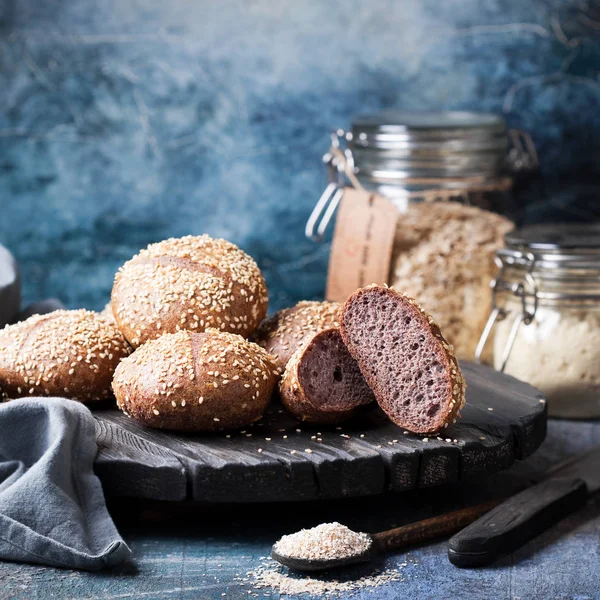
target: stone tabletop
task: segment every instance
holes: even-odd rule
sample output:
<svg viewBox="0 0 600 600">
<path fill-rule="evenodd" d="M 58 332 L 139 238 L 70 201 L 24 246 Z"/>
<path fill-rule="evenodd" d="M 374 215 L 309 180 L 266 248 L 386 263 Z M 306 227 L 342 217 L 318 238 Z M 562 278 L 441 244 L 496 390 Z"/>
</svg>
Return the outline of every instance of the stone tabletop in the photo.
<svg viewBox="0 0 600 600">
<path fill-rule="evenodd" d="M 132 501 L 111 502 L 111 511 L 125 539 L 132 547 L 134 558 L 130 564 L 103 573 L 87 573 L 0 562 L 0 600 L 87 599 L 196 600 L 262 598 L 301 599 L 310 596 L 282 595 L 276 590 L 255 588 L 246 574 L 257 568 L 268 554 L 271 544 L 281 535 L 325 521 L 338 520 L 358 530 L 375 531 L 518 490 L 532 471 L 542 470 L 564 457 L 600 444 L 600 424 L 551 421 L 547 441 L 535 455 L 509 472 L 461 485 L 350 501 L 302 504 L 221 506 L 140 504 Z M 427 598 L 475 600 L 488 599 L 566 599 L 589 600 L 600 598 L 600 498 L 595 497 L 581 510 L 492 567 L 474 570 L 458 570 L 446 559 L 446 543 L 442 541 L 385 557 L 373 565 L 373 569 L 400 569 L 400 580 L 372 590 L 366 589 L 337 597 L 367 599 Z M 370 567 L 362 567 L 335 576 L 349 578 L 370 573 Z"/>
</svg>

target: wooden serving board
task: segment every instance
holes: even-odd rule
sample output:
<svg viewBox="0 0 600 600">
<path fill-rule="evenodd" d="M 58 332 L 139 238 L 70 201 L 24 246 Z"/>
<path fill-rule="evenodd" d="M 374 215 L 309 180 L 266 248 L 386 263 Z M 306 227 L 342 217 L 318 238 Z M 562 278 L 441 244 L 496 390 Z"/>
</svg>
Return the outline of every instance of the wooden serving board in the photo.
<svg viewBox="0 0 600 600">
<path fill-rule="evenodd" d="M 275 403 L 260 422 L 239 431 L 209 435 L 186 435 L 147 428 L 128 418 L 115 408 L 96 412 L 99 451 L 95 467 L 106 494 L 169 501 L 242 502 L 298 501 L 367 495 L 454 483 L 464 478 L 478 476 L 508 468 L 515 460 L 527 457 L 539 447 L 546 435 L 546 402 L 541 392 L 522 382 L 484 366 L 465 363 L 462 367 L 468 384 L 467 403 L 461 420 L 443 431 L 441 439 L 410 434 L 392 424 L 377 410 L 367 411 L 339 428 L 300 424 Z"/>
</svg>

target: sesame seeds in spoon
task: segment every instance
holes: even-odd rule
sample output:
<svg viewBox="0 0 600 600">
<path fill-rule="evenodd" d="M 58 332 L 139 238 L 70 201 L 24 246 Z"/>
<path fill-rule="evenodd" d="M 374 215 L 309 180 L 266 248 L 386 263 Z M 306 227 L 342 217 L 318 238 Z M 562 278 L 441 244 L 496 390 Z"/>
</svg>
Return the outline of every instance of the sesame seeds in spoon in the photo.
<svg viewBox="0 0 600 600">
<path fill-rule="evenodd" d="M 318 570 L 324 570 L 368 561 L 372 558 L 373 550 L 373 541 L 370 535 L 366 533 L 358 533 L 339 523 L 335 522 L 322 524 L 310 529 L 303 529 L 298 532 L 282 537 L 272 548 L 272 558 L 284 565 L 295 570 L 311 571 Z"/>
<path fill-rule="evenodd" d="M 272 548 L 272 558 L 291 569 L 307 571 L 327 570 L 369 561 L 378 554 L 401 549 L 456 533 L 496 506 L 499 501 L 491 501 L 486 503 L 465 508 L 392 529 L 372 534 L 356 532 L 337 522 L 325 524 L 282 537 Z"/>
</svg>

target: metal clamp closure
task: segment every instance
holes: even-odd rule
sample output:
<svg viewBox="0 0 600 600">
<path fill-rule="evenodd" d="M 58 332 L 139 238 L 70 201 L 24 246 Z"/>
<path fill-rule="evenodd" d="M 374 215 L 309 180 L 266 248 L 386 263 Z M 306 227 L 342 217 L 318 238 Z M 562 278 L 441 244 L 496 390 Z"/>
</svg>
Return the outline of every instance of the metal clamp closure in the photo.
<svg viewBox="0 0 600 600">
<path fill-rule="evenodd" d="M 507 253 L 498 250 L 496 257 L 496 263 L 499 268 L 497 276 L 491 283 L 492 293 L 492 311 L 487 321 L 477 346 L 474 359 L 476 364 L 480 364 L 484 349 L 495 324 L 508 318 L 511 312 L 506 306 L 498 305 L 498 294 L 508 292 L 521 300 L 521 310 L 515 313 L 514 320 L 510 330 L 508 338 L 503 350 L 501 361 L 500 372 L 504 371 L 519 330 L 521 323 L 528 325 L 532 323 L 537 312 L 538 302 L 537 284 L 532 273 L 535 263 L 534 254 L 511 251 Z M 513 264 L 526 264 L 527 270 L 523 282 L 508 282 L 503 278 L 505 267 Z"/>
<path fill-rule="evenodd" d="M 352 140 L 352 134 L 340 129 L 330 133 L 331 141 L 331 148 L 322 158 L 327 167 L 329 176 L 329 183 L 314 208 L 306 224 L 305 234 L 311 241 L 321 242 L 328 226 L 343 195 L 346 179 L 346 174 L 354 172 L 354 158 L 350 149 L 346 147 L 342 149 L 340 141 L 346 142 Z"/>
</svg>

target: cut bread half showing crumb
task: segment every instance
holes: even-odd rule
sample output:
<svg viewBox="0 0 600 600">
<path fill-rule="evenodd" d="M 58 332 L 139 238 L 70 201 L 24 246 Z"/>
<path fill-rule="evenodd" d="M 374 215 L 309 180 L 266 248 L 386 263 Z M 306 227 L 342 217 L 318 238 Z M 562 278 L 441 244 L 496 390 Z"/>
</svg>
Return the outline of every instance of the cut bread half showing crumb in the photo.
<svg viewBox="0 0 600 600">
<path fill-rule="evenodd" d="M 373 391 L 376 399 L 381 408 L 395 424 L 415 433 L 428 434 L 436 432 L 455 422 L 465 402 L 466 385 L 452 347 L 447 342 L 432 317 L 423 310 L 415 300 L 391 288 L 372 285 L 358 290 L 349 297 L 342 309 L 340 332 L 347 349 L 356 360 L 365 379 Z"/>
<path fill-rule="evenodd" d="M 280 393 L 282 401 L 287 410 L 300 420 L 315 423 L 339 423 L 353 416 L 360 407 L 374 402 L 374 396 L 362 375 L 357 363 L 349 353 L 342 340 L 339 330 L 334 328 L 318 332 L 305 341 L 289 361 L 280 384 Z"/>
</svg>

